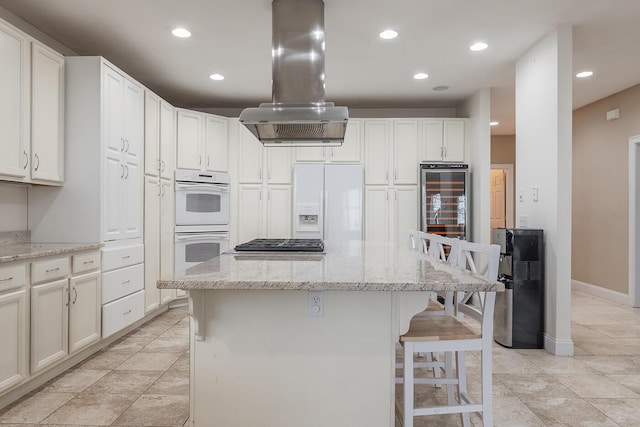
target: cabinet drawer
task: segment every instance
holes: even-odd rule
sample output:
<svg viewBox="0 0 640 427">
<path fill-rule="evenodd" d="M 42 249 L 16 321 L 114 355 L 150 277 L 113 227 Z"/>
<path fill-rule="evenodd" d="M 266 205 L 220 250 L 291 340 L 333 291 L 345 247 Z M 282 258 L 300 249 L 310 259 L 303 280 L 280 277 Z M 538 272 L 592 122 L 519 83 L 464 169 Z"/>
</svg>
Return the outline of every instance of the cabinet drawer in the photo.
<svg viewBox="0 0 640 427">
<path fill-rule="evenodd" d="M 144 245 L 135 245 L 131 246 L 112 248 L 108 248 L 102 249 L 102 271 L 108 271 L 113 270 L 129 266 L 143 262 L 144 256 Z"/>
<path fill-rule="evenodd" d="M 121 330 L 127 326 L 143 318 L 144 314 L 144 291 L 142 290 L 107 304 L 103 305 L 102 312 L 102 337 L 105 338 Z"/>
<path fill-rule="evenodd" d="M 144 264 L 137 264 L 137 265 L 107 272 L 102 274 L 102 303 L 105 304 L 140 290 L 144 288 Z"/>
<path fill-rule="evenodd" d="M 72 274 L 77 274 L 101 268 L 100 267 L 100 254 L 97 250 L 93 252 L 91 252 L 74 255 L 72 257 Z"/>
<path fill-rule="evenodd" d="M 53 280 L 69 276 L 70 272 L 70 264 L 68 257 L 49 259 L 39 261 L 31 262 L 31 283 L 33 284 L 41 282 Z"/>
<path fill-rule="evenodd" d="M 0 267 L 0 293 L 12 289 L 26 285 L 26 264 L 19 264 L 17 265 L 4 266 Z"/>
</svg>

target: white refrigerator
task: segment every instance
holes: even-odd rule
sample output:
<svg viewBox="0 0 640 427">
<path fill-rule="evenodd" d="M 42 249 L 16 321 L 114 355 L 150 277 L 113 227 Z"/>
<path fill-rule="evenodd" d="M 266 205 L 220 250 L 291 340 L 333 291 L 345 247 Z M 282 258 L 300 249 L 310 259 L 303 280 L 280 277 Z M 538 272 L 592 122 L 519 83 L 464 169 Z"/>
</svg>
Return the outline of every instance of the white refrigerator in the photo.
<svg viewBox="0 0 640 427">
<path fill-rule="evenodd" d="M 363 168 L 361 164 L 324 164 L 294 163 L 293 199 L 293 226 L 294 238 L 308 239 L 339 240 L 362 240 L 363 234 Z"/>
</svg>

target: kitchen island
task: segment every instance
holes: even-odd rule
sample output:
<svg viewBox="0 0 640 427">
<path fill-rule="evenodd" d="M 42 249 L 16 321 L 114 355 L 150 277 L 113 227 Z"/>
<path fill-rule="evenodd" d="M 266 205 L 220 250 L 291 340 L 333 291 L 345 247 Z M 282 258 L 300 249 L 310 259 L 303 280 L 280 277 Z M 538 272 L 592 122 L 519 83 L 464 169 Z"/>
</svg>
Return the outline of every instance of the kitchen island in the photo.
<svg viewBox="0 0 640 427">
<path fill-rule="evenodd" d="M 191 268 L 185 274 L 159 281 L 157 287 L 183 289 L 189 292 L 191 323 L 191 422 L 193 426 L 330 427 L 338 426 L 387 427 L 394 425 L 395 342 L 408 328 L 411 317 L 425 308 L 428 291 L 465 290 L 502 291 L 503 285 L 390 243 L 350 242 L 326 242 L 325 253 L 229 253 Z M 319 291 L 321 312 L 317 313 L 310 307 Z"/>
</svg>

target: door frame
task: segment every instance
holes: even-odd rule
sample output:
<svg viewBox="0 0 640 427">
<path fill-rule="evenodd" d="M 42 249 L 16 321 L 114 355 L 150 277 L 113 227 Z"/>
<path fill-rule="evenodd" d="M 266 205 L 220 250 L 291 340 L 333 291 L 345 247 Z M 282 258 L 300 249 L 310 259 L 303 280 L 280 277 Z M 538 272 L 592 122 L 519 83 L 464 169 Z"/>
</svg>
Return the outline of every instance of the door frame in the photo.
<svg viewBox="0 0 640 427">
<path fill-rule="evenodd" d="M 637 169 L 640 162 L 640 134 L 629 138 L 629 223 L 628 264 L 628 286 L 629 304 L 633 307 L 640 307 L 640 275 L 638 274 L 636 266 L 639 263 L 640 249 L 637 245 L 640 244 L 640 222 L 637 216 L 640 212 L 640 206 L 638 206 L 640 199 L 637 195 L 637 191 L 640 190 L 639 174 Z"/>
<path fill-rule="evenodd" d="M 501 169 L 506 170 L 506 175 L 505 182 L 506 180 L 505 200 L 506 208 L 505 212 L 506 216 L 505 221 L 507 228 L 514 228 L 514 173 L 514 164 L 491 164 L 491 169 Z"/>
</svg>

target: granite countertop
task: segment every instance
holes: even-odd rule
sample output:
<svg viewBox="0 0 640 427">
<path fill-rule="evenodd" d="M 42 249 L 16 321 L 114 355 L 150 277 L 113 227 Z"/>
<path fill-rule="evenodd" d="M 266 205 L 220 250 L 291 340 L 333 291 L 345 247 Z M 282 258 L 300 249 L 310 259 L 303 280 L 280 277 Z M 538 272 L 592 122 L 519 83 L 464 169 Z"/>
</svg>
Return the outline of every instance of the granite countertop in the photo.
<svg viewBox="0 0 640 427">
<path fill-rule="evenodd" d="M 96 243 L 33 243 L 24 242 L 20 243 L 10 243 L 0 246 L 0 263 L 28 260 L 43 257 L 68 254 L 87 250 L 98 249 L 103 245 Z"/>
<path fill-rule="evenodd" d="M 190 268 L 184 273 L 157 282 L 157 288 L 193 290 L 278 290 L 351 291 L 504 291 L 504 284 L 497 282 L 492 282 L 482 276 L 436 260 L 402 246 L 387 243 L 360 241 L 334 242 L 326 241 L 324 253 L 240 253 L 228 252 L 214 259 Z"/>
</svg>

